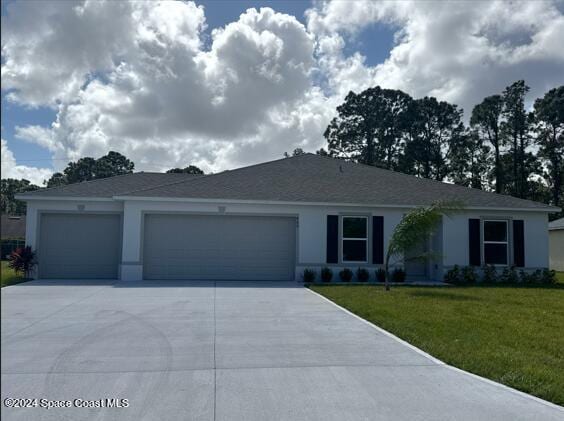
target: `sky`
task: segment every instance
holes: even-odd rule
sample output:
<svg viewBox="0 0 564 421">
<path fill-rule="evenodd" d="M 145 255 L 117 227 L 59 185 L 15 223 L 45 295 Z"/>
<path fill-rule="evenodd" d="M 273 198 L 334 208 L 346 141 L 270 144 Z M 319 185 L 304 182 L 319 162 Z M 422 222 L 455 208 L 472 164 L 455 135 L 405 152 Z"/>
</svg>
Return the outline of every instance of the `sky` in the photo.
<svg viewBox="0 0 564 421">
<path fill-rule="evenodd" d="M 97 158 L 114 149 L 136 162 L 136 170 L 159 171 L 191 165 L 215 172 L 282 157 L 283 153 L 299 147 L 310 152 L 325 146 L 323 132 L 349 91 L 359 92 L 372 86 L 403 90 L 414 97 L 433 96 L 463 107 L 467 119 L 473 106 L 489 95 L 499 93 L 515 80 L 524 79 L 531 88 L 527 105 L 550 89 L 564 83 L 564 1 L 360 1 L 249 1 L 239 0 L 140 2 L 130 1 L 32 1 L 10 0 L 2 2 L 2 153 L 2 178 L 25 178 L 40 186 L 54 171 L 62 171 L 68 162 L 86 156 Z"/>
</svg>

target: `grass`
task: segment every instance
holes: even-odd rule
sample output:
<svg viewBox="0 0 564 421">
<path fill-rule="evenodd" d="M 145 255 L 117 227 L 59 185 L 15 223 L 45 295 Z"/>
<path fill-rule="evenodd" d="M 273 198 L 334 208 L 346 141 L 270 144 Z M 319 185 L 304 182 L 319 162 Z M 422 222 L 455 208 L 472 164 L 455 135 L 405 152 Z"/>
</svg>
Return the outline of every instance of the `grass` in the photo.
<svg viewBox="0 0 564 421">
<path fill-rule="evenodd" d="M 342 286 L 314 285 L 312 289 L 363 318 L 372 322 L 445 362 L 449 364 L 564 406 L 564 271 L 558 274 L 559 283 L 551 286 L 524 287 L 512 286 L 424 287 L 393 287 L 388 293 L 380 286 Z"/>
<path fill-rule="evenodd" d="M 4 287 L 9 285 L 13 285 L 19 283 L 24 282 L 28 279 L 18 276 L 14 271 L 14 270 L 9 267 L 7 261 L 2 260 L 0 270 L 0 287 Z"/>
</svg>

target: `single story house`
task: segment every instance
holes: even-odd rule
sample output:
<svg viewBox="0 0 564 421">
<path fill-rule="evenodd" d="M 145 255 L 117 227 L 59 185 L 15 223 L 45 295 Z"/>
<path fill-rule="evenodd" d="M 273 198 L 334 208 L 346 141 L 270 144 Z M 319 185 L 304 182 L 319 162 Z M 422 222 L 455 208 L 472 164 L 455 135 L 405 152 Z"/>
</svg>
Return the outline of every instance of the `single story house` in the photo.
<svg viewBox="0 0 564 421">
<path fill-rule="evenodd" d="M 560 218 L 549 223 L 549 248 L 550 252 L 549 267 L 554 270 L 559 271 L 564 271 L 564 218 Z"/>
<path fill-rule="evenodd" d="M 456 200 L 465 204 L 464 210 L 443 219 L 436 232 L 425 246 L 440 256 L 431 263 L 413 262 L 405 264 L 408 279 L 441 280 L 445 271 L 455 265 L 514 265 L 531 270 L 548 267 L 548 213 L 560 210 L 544 204 L 412 176 L 378 168 L 310 154 L 306 154 L 209 175 L 138 173 L 25 193 L 17 197 L 27 202 L 27 221 L 26 242 L 38 252 L 37 278 L 107 278 L 127 280 L 209 279 L 228 280 L 300 280 L 305 267 L 318 270 L 326 266 L 339 270 L 344 267 L 370 269 L 372 279 L 375 269 L 382 266 L 386 247 L 396 225 L 410 209 L 440 200 Z"/>
</svg>

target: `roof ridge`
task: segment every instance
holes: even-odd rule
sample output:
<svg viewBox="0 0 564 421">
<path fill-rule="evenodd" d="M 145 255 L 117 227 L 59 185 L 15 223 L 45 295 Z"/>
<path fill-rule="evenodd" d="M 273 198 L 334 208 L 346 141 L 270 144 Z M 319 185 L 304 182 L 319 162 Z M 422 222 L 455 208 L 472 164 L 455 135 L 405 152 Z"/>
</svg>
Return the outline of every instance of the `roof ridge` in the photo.
<svg viewBox="0 0 564 421">
<path fill-rule="evenodd" d="M 181 180 L 157 186 L 140 189 L 127 192 L 115 196 L 121 196 L 132 193 L 136 193 L 156 189 L 163 187 L 180 184 L 191 181 L 206 179 L 210 177 L 217 176 L 223 174 L 227 172 L 234 172 L 242 170 L 261 166 L 281 161 L 288 159 L 297 158 L 306 155 L 314 155 L 310 153 L 305 153 L 305 154 L 288 157 L 285 157 L 274 160 L 250 165 L 233 169 L 234 170 L 226 170 L 216 173 L 204 174 L 194 178 L 194 180 Z"/>
<path fill-rule="evenodd" d="M 460 189 L 465 189 L 497 196 L 506 197 L 522 201 L 533 203 L 540 203 L 547 206 L 553 206 L 548 204 L 529 199 L 525 199 L 506 194 L 474 188 L 474 187 L 460 185 L 455 183 L 451 183 L 439 180 L 436 180 L 431 178 L 419 177 L 415 175 L 371 165 L 363 163 L 348 161 L 342 158 L 333 157 L 307 153 L 310 155 L 318 156 L 322 158 L 334 161 L 341 161 L 349 165 L 356 165 L 375 170 L 390 172 L 401 176 L 413 178 L 420 180 L 424 180 L 424 182 L 431 182 L 438 183 L 442 185 L 446 185 L 453 186 Z"/>
<path fill-rule="evenodd" d="M 108 177 L 104 177 L 73 183 L 49 187 L 39 188 L 41 189 L 25 192 L 26 194 L 30 193 L 39 192 L 52 191 L 57 189 L 61 189 L 72 186 L 82 185 L 103 180 L 113 179 L 121 177 L 134 175 L 139 174 L 144 172 L 140 171 L 141 172 L 134 172 L 116 175 Z"/>
</svg>

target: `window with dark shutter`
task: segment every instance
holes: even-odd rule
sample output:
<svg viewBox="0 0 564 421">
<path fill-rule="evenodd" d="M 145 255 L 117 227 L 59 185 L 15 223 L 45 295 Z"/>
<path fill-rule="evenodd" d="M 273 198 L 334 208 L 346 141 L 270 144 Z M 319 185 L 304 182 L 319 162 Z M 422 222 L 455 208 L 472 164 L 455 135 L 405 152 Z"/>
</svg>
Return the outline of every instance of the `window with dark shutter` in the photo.
<svg viewBox="0 0 564 421">
<path fill-rule="evenodd" d="M 327 234 L 326 257 L 326 263 L 338 263 L 338 247 L 339 225 L 339 217 L 336 215 L 327 215 Z"/>
<path fill-rule="evenodd" d="M 481 255 L 480 248 L 481 250 L 480 231 L 480 219 L 469 219 L 469 264 L 473 266 L 481 266 Z"/>
<path fill-rule="evenodd" d="M 514 261 L 514 265 L 518 267 L 525 267 L 525 256 L 524 233 L 524 220 L 513 220 L 513 239 Z"/>
<path fill-rule="evenodd" d="M 373 264 L 384 264 L 384 216 L 373 216 L 372 227 L 372 260 Z"/>
</svg>

